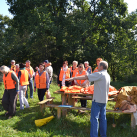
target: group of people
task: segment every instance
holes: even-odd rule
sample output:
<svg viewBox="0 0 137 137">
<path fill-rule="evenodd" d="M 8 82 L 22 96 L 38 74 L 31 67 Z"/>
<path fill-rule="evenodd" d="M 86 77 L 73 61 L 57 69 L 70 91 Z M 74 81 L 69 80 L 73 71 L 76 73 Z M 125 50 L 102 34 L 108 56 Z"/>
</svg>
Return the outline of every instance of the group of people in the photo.
<svg viewBox="0 0 137 137">
<path fill-rule="evenodd" d="M 62 66 L 58 74 L 57 83 L 60 88 L 63 86 L 70 86 L 77 85 L 82 87 L 86 87 L 90 85 L 90 82 L 94 82 L 94 91 L 91 110 L 91 127 L 90 136 L 93 137 L 97 137 L 98 135 L 98 118 L 99 120 L 99 125 L 100 133 L 101 137 L 106 137 L 107 126 L 106 115 L 106 104 L 108 100 L 108 96 L 110 81 L 110 77 L 108 73 L 107 74 L 108 64 L 107 62 L 102 60 L 102 58 L 97 58 L 96 62 L 97 66 L 93 72 L 91 66 L 89 66 L 89 62 L 85 60 L 84 64 L 80 63 L 79 66 L 77 61 L 73 61 L 72 66 L 68 67 L 68 61 L 64 61 Z M 8 112 L 4 114 L 10 118 L 15 115 L 16 109 L 17 98 L 17 94 L 19 94 L 20 105 L 20 109 L 24 109 L 24 105 L 28 108 L 29 108 L 29 104 L 27 100 L 28 96 L 27 90 L 28 85 L 30 88 L 30 98 L 33 98 L 33 76 L 34 78 L 34 93 L 38 88 L 38 97 L 40 101 L 42 101 L 46 92 L 48 93 L 49 92 L 49 88 L 52 81 L 53 69 L 50 62 L 46 60 L 37 67 L 36 68 L 37 72 L 36 70 L 35 74 L 33 69 L 30 65 L 31 62 L 27 59 L 26 64 L 21 63 L 15 65 L 15 60 L 11 60 L 11 66 L 7 67 L 8 66 L 2 66 L 1 65 L 0 70 L 3 74 L 3 80 L 5 89 L 2 101 L 3 108 Z M 81 105 L 82 107 L 86 107 L 86 101 L 82 100 L 81 100 Z"/>
<path fill-rule="evenodd" d="M 20 108 L 22 110 L 24 109 L 24 105 L 27 107 L 25 108 L 29 108 L 29 104 L 27 100 L 28 99 L 28 95 L 27 90 L 28 92 L 28 85 L 30 89 L 30 98 L 33 98 L 33 91 L 35 92 L 37 88 L 38 90 L 38 97 L 40 101 L 42 101 L 46 92 L 50 92 L 49 89 L 49 85 L 50 85 L 52 81 L 53 69 L 50 62 L 47 60 L 46 60 L 42 63 L 39 64 L 39 67 L 38 67 L 36 72 L 34 72 L 34 71 L 30 64 L 32 63 L 28 60 L 27 59 L 26 64 L 21 63 L 17 64 L 15 64 L 15 60 L 11 60 L 11 65 L 7 67 L 8 66 L 4 66 L 4 65 L 0 67 L 0 70 L 3 74 L 3 81 L 5 89 L 4 92 L 2 100 L 2 103 L 3 107 L 6 111 L 5 116 L 9 116 L 7 117 L 10 118 L 15 115 L 16 111 L 17 97 L 19 94 Z M 33 84 L 33 77 L 34 79 L 34 87 Z"/>
<path fill-rule="evenodd" d="M 66 61 L 63 62 L 63 66 L 61 68 L 59 72 L 57 81 L 58 85 L 61 89 L 62 86 L 70 86 L 77 85 L 82 87 L 86 87 L 90 85 L 90 82 L 94 82 L 94 91 L 92 103 L 91 112 L 91 125 L 90 136 L 93 137 L 98 137 L 98 126 L 100 130 L 100 136 L 102 137 L 106 137 L 107 135 L 107 129 L 106 110 L 106 104 L 108 100 L 108 95 L 110 83 L 110 77 L 108 73 L 107 74 L 108 64 L 107 62 L 102 60 L 102 58 L 97 58 L 96 62 L 97 66 L 92 73 L 92 69 L 89 65 L 88 61 L 84 62 L 84 64 L 80 63 L 79 66 L 77 61 L 73 61 L 72 66 L 70 67 L 68 67 L 68 62 Z M 86 100 L 81 100 L 81 105 L 82 107 L 86 107 Z M 98 124 L 98 119 L 99 121 L 99 127 Z"/>
<path fill-rule="evenodd" d="M 62 66 L 58 74 L 57 83 L 60 88 L 63 86 L 67 86 L 67 87 L 75 85 L 80 86 L 85 88 L 86 87 L 90 86 L 90 84 L 89 80 L 73 80 L 72 82 L 66 81 L 64 80 L 72 77 L 82 76 L 85 75 L 92 74 L 92 68 L 93 67 L 89 66 L 89 62 L 87 61 L 84 62 L 84 64 L 80 63 L 79 65 L 77 60 L 76 62 L 75 59 L 72 63 L 72 66 L 68 67 L 68 61 L 64 61 Z M 102 58 L 97 58 L 96 61 L 97 66 L 93 72 L 94 74 L 94 72 L 98 72 L 98 66 L 100 61 L 102 61 Z M 80 100 L 81 104 L 81 107 L 86 107 L 87 105 L 87 100 Z"/>
<path fill-rule="evenodd" d="M 105 61 L 98 61 L 97 59 L 97 63 L 98 65 L 94 71 L 96 73 L 82 75 L 80 76 L 73 77 L 65 79 L 65 81 L 69 81 L 69 82 L 77 80 L 88 80 L 90 82 L 94 82 L 94 91 L 92 103 L 91 110 L 91 120 L 90 118 L 91 124 L 90 133 L 90 137 L 98 137 L 98 126 L 100 130 L 100 136 L 103 137 L 107 137 L 107 127 L 106 110 L 106 106 L 108 99 L 108 95 L 110 83 L 110 76 L 107 71 L 108 67 L 108 63 Z M 98 124 L 98 119 L 99 121 L 99 127 Z"/>
</svg>

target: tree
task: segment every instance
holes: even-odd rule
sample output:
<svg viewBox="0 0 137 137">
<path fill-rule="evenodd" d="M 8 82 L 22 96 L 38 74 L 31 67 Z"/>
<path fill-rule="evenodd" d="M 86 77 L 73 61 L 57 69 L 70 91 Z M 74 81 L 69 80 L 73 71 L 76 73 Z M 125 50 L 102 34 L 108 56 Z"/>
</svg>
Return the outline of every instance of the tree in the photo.
<svg viewBox="0 0 137 137">
<path fill-rule="evenodd" d="M 136 64 L 135 58 L 136 58 L 136 42 L 134 38 L 135 32 L 130 30 L 135 30 L 136 18 L 136 13 L 129 15 L 127 13 L 127 5 L 121 0 L 90 0 L 89 2 L 85 0 L 69 0 L 71 1 L 63 0 L 24 0 L 16 1 L 10 0 L 6 0 L 10 7 L 9 11 L 15 16 L 12 22 L 12 26 L 16 31 L 19 36 L 16 40 L 18 41 L 18 46 L 14 46 L 14 50 L 20 49 L 20 52 L 15 53 L 21 58 L 25 59 L 29 58 L 32 62 L 33 65 L 48 59 L 53 63 L 53 67 L 56 67 L 56 71 L 62 64 L 63 60 L 67 60 L 70 62 L 77 59 L 80 63 L 88 60 L 93 67 L 95 63 L 96 58 L 101 57 L 109 62 L 110 66 L 109 71 L 113 79 L 123 79 L 126 74 L 134 71 L 134 69 L 126 69 L 127 65 Z M 135 44 L 132 48 L 131 49 L 131 44 Z M 25 53 L 25 57 L 21 52 Z M 128 55 L 132 54 L 132 56 Z"/>
</svg>

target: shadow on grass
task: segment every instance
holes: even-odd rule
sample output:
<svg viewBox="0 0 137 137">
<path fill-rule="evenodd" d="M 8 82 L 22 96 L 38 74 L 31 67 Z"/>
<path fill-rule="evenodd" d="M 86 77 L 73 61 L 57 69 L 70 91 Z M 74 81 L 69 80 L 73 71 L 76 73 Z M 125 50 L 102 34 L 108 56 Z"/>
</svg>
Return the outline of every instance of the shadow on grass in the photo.
<svg viewBox="0 0 137 137">
<path fill-rule="evenodd" d="M 38 129 L 45 133 L 45 132 L 50 134 L 50 136 L 58 135 L 59 136 L 72 136 L 85 137 L 89 136 L 90 132 L 90 121 L 86 122 L 86 124 L 85 125 L 85 121 L 76 120 L 76 119 L 80 119 L 85 115 L 78 115 L 78 113 L 74 111 L 68 112 L 68 114 L 66 118 L 62 117 L 59 119 L 58 120 L 56 116 L 52 121 L 51 121 L 45 125 L 41 127 L 36 127 L 35 123 L 33 122 L 38 119 L 42 119 L 48 117 L 52 115 L 51 111 L 47 108 L 46 109 L 44 115 L 40 112 L 39 111 L 39 107 L 33 107 L 31 108 L 22 110 L 24 111 L 19 111 L 18 110 L 17 115 L 22 118 L 20 118 L 21 120 L 15 123 L 14 128 L 14 129 L 18 130 L 22 132 L 36 132 Z M 54 111 L 56 111 L 55 109 Z"/>
<path fill-rule="evenodd" d="M 50 122 L 45 125 L 41 127 L 36 127 L 35 123 L 33 122 L 38 119 L 42 119 L 51 116 L 52 114 L 49 108 L 46 108 L 45 111 L 44 115 L 38 110 L 40 110 L 39 106 L 35 106 L 28 109 L 21 110 L 17 110 L 16 114 L 18 121 L 17 120 L 13 126 L 12 126 L 15 130 L 27 133 L 34 134 L 35 136 L 39 135 L 39 131 L 43 137 L 46 133 L 47 135 L 48 136 L 63 136 L 84 137 L 88 137 L 90 134 L 90 112 L 87 111 L 86 114 L 78 114 L 78 111 L 74 110 L 69 111 L 67 116 L 66 118 L 62 117 L 60 118 L 62 119 L 57 119 L 56 117 L 50 121 Z M 130 122 L 131 122 L 131 118 L 130 114 L 119 114 L 107 113 L 107 126 L 108 124 L 107 131 L 107 136 L 110 137 L 123 137 L 121 136 L 130 137 L 136 137 L 137 135 L 137 130 L 136 128 L 133 132 L 131 129 Z M 0 115 L 0 119 L 5 120 L 6 120 L 6 117 L 2 115 Z M 113 120 L 116 125 L 116 126 L 114 129 L 112 126 L 113 122 Z M 0 110 L 2 108 L 1 104 L 0 106 Z M 56 109 L 53 110 L 56 112 Z M 4 113 L 3 109 L 2 110 Z M 113 117 L 114 115 L 114 119 Z"/>
<path fill-rule="evenodd" d="M 129 114 L 121 114 L 107 113 L 107 126 L 108 124 L 107 129 L 107 135 L 113 137 L 117 137 L 115 136 L 120 137 L 124 136 L 127 137 L 137 137 L 137 129 L 133 130 L 132 128 L 131 130 L 131 115 Z M 116 124 L 116 127 L 112 127 L 113 122 L 114 123 Z"/>
<path fill-rule="evenodd" d="M 6 110 L 5 112 L 1 103 L 0 108 L 0 120 L 7 120 L 7 117 L 5 116 Z"/>
</svg>

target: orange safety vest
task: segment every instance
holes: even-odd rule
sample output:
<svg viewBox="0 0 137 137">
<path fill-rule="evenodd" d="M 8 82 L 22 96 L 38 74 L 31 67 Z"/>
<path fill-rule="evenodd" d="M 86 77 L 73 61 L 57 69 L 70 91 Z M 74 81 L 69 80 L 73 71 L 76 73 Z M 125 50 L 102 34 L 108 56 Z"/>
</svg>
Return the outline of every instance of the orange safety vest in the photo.
<svg viewBox="0 0 137 137">
<path fill-rule="evenodd" d="M 98 72 L 98 67 L 96 67 L 93 72 L 93 73 Z"/>
<path fill-rule="evenodd" d="M 71 69 L 70 67 L 72 73 L 72 77 L 75 77 L 76 73 L 78 70 L 77 66 L 75 70 L 72 70 L 73 67 L 71 65 Z"/>
<path fill-rule="evenodd" d="M 14 89 L 15 88 L 15 84 L 16 82 L 12 79 L 11 74 L 13 71 L 12 70 L 10 71 L 9 72 L 6 77 L 4 73 L 3 78 L 3 80 L 5 89 Z"/>
<path fill-rule="evenodd" d="M 38 72 L 37 70 L 35 78 L 36 88 L 41 89 L 46 89 L 46 71 L 43 72 L 41 76 L 40 77 Z"/>
<path fill-rule="evenodd" d="M 83 74 L 79 74 L 79 70 L 76 75 L 77 76 L 87 75 L 86 74 L 86 70 L 85 70 L 81 73 Z M 81 81 L 81 85 L 85 80 L 78 80 L 77 79 L 77 83 L 80 84 L 80 81 Z"/>
<path fill-rule="evenodd" d="M 88 70 L 89 66 L 85 68 L 86 72 Z"/>
<path fill-rule="evenodd" d="M 59 77 L 59 81 L 62 81 L 63 79 L 64 72 L 62 66 L 60 72 Z M 70 77 L 70 69 L 68 68 L 66 72 L 65 70 L 65 75 L 66 75 L 65 79 L 71 78 Z"/>
<path fill-rule="evenodd" d="M 14 71 L 15 73 L 16 71 L 16 65 L 12 67 L 11 65 L 10 70 Z"/>
<path fill-rule="evenodd" d="M 33 71 L 34 72 L 32 67 L 30 66 L 31 67 L 27 68 L 26 69 L 30 75 L 33 75 Z"/>
<path fill-rule="evenodd" d="M 26 70 L 19 70 L 21 71 L 20 84 L 21 86 L 28 85 L 29 85 L 28 76 L 29 78 L 28 71 Z"/>
</svg>

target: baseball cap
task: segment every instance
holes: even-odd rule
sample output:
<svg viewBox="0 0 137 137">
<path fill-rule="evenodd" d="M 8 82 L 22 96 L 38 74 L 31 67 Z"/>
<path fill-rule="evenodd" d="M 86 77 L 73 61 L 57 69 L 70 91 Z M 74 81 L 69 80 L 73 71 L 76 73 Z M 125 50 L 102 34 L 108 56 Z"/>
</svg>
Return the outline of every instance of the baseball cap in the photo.
<svg viewBox="0 0 137 137">
<path fill-rule="evenodd" d="M 49 61 L 47 60 L 43 61 L 46 63 L 49 63 Z"/>
</svg>

